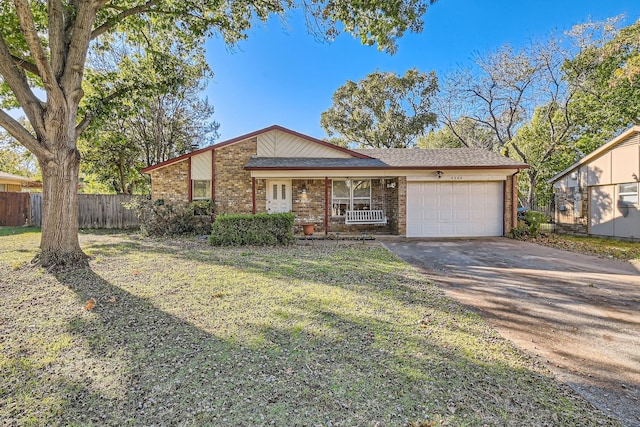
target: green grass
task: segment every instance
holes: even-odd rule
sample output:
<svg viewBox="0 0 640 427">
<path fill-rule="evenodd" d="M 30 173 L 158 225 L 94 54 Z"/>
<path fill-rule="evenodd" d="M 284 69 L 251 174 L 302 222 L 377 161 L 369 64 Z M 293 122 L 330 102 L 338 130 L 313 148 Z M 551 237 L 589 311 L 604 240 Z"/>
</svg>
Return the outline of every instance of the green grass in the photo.
<svg viewBox="0 0 640 427">
<path fill-rule="evenodd" d="M 40 233 L 40 228 L 36 227 L 14 227 L 0 226 L 0 237 L 15 235 L 27 233 Z"/>
<path fill-rule="evenodd" d="M 501 425 L 617 425 L 565 387 L 558 385 L 542 367 L 513 347 L 478 317 L 447 298 L 417 272 L 378 245 L 340 242 L 283 248 L 214 248 L 195 240 L 142 240 L 138 236 L 82 234 L 82 247 L 92 256 L 91 269 L 52 275 L 27 265 L 38 245 L 39 234 L 27 233 L 0 237 L 0 293 L 2 300 L 0 327 L 0 425 L 268 425 L 399 426 L 424 424 L 466 426 Z M 92 311 L 82 309 L 90 297 L 98 301 Z"/>
</svg>

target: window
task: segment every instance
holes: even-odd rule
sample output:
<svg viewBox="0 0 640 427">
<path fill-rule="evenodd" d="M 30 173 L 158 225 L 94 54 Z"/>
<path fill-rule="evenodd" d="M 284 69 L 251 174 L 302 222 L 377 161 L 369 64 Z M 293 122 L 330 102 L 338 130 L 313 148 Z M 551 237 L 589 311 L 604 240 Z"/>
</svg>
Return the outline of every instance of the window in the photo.
<svg viewBox="0 0 640 427">
<path fill-rule="evenodd" d="M 628 207 L 633 206 L 638 204 L 638 183 L 626 183 L 618 185 L 618 207 Z"/>
<path fill-rule="evenodd" d="M 332 208 L 331 215 L 338 217 L 345 216 L 347 210 L 369 210 L 371 205 L 371 180 L 332 180 Z"/>
<path fill-rule="evenodd" d="M 5 192 L 7 191 L 7 187 L 6 184 L 0 184 L 0 192 Z"/>
<path fill-rule="evenodd" d="M 193 200 L 204 199 L 210 199 L 211 195 L 211 180 L 192 180 L 192 196 Z"/>
<path fill-rule="evenodd" d="M 279 189 L 278 184 L 273 184 L 272 189 L 272 200 L 286 200 L 287 198 L 287 186 L 286 184 L 282 184 L 280 188 L 281 188 L 281 198 L 278 197 L 278 191 Z"/>
</svg>

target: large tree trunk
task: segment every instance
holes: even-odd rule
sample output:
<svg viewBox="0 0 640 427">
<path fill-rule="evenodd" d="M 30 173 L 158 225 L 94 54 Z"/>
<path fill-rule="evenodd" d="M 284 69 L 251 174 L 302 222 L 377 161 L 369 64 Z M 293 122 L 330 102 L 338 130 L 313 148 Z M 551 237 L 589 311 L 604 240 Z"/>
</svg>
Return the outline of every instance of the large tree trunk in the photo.
<svg viewBox="0 0 640 427">
<path fill-rule="evenodd" d="M 80 157 L 78 151 L 74 149 L 58 150 L 55 160 L 41 164 L 43 179 L 42 234 L 38 262 L 42 265 L 48 267 L 83 267 L 87 265 L 87 257 L 80 248 L 78 237 L 78 196 L 77 191 L 80 161 Z M 64 144 L 68 146 L 74 144 Z"/>
<path fill-rule="evenodd" d="M 43 267 L 68 268 L 84 267 L 88 266 L 87 257 L 80 248 L 78 236 L 78 182 L 81 156 L 77 148 L 76 119 L 79 101 L 81 97 L 81 90 L 78 86 L 72 95 L 49 100 L 49 106 L 44 117 L 44 134 L 45 145 L 50 147 L 49 156 L 45 158 L 38 158 L 42 170 L 43 182 L 42 231 L 39 262 Z"/>
<path fill-rule="evenodd" d="M 527 198 L 528 206 L 531 209 L 533 209 L 535 205 L 535 191 L 537 184 L 537 174 L 535 171 L 529 170 L 527 176 L 528 176 L 529 186 Z"/>
</svg>

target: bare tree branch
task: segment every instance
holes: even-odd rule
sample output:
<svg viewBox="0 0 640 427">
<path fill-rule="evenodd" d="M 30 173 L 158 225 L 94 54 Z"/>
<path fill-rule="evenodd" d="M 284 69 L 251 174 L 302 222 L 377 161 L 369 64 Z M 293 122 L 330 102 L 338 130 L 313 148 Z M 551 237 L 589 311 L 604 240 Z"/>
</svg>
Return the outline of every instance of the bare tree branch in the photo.
<svg viewBox="0 0 640 427">
<path fill-rule="evenodd" d="M 101 25 L 92 31 L 91 36 L 91 40 L 96 38 L 108 31 L 118 24 L 124 19 L 128 17 L 143 13 L 150 10 L 159 3 L 159 0 L 151 0 L 132 8 L 123 10 L 115 16 L 109 19 Z"/>
<path fill-rule="evenodd" d="M 0 74 L 11 89 L 34 129 L 39 138 L 42 136 L 44 125 L 42 117 L 44 112 L 39 100 L 34 94 L 29 85 L 23 70 L 16 65 L 7 47 L 3 37 L 0 34 Z"/>
<path fill-rule="evenodd" d="M 101 7 L 102 2 L 94 1 L 82 1 L 77 3 L 75 19 L 72 26 L 68 31 L 71 37 L 68 43 L 68 50 L 61 80 L 61 85 L 67 89 L 67 96 L 71 96 L 74 100 L 79 101 L 84 94 L 82 90 L 82 82 L 85 64 L 91 38 L 91 30 L 94 25 L 98 8 Z"/>
<path fill-rule="evenodd" d="M 27 0 L 14 0 L 14 4 L 16 9 L 16 13 L 19 20 L 22 31 L 37 68 L 45 89 L 49 93 L 61 94 L 61 90 L 57 82 L 41 41 L 35 25 L 33 16 Z"/>
<path fill-rule="evenodd" d="M 40 159 L 52 157 L 51 153 L 41 144 L 35 136 L 34 136 L 17 121 L 3 110 L 0 108 L 0 125 L 9 132 L 12 136 Z"/>
<path fill-rule="evenodd" d="M 60 77 L 64 69 L 65 35 L 65 29 L 63 5 L 60 0 L 47 0 L 48 8 L 48 24 L 49 46 L 52 71 L 56 79 Z"/>
<path fill-rule="evenodd" d="M 31 73 L 39 77 L 40 77 L 40 73 L 37 67 L 32 63 L 22 58 L 18 57 L 14 55 L 10 55 L 15 65 L 17 65 L 26 71 Z"/>
</svg>

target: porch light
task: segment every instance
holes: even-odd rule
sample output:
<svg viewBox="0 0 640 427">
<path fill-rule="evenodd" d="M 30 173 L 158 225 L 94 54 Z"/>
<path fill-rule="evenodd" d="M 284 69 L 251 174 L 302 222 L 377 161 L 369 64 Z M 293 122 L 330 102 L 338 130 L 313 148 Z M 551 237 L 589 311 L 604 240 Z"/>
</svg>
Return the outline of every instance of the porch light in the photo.
<svg viewBox="0 0 640 427">
<path fill-rule="evenodd" d="M 301 193 L 302 195 L 306 195 L 307 193 L 307 188 L 306 183 L 303 183 L 302 187 L 301 188 Z"/>
</svg>

